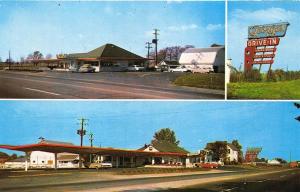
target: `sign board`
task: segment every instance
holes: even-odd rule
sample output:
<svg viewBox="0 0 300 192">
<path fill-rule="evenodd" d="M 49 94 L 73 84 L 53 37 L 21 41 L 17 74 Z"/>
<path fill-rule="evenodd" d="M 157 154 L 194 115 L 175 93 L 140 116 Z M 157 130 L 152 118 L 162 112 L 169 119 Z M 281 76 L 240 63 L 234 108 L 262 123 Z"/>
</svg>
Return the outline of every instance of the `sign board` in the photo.
<svg viewBox="0 0 300 192">
<path fill-rule="evenodd" d="M 268 38 L 256 39 L 252 39 L 247 41 L 247 46 L 250 47 L 265 46 L 275 46 L 279 44 L 280 39 L 277 37 L 273 38 Z"/>
<path fill-rule="evenodd" d="M 286 33 L 287 28 L 289 25 L 289 23 L 287 22 L 283 22 L 281 23 L 269 24 L 265 25 L 261 25 L 249 26 L 248 29 L 248 39 L 266 38 L 271 37 L 284 37 Z"/>
</svg>

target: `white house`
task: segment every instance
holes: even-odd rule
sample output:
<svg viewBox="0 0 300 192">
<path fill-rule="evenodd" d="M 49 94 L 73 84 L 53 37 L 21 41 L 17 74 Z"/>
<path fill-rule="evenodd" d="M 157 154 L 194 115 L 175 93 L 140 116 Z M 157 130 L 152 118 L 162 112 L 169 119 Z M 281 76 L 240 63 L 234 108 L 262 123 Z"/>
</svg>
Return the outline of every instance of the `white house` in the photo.
<svg viewBox="0 0 300 192">
<path fill-rule="evenodd" d="M 158 152 L 173 153 L 177 153 L 184 154 L 188 155 L 189 152 L 182 148 L 174 144 L 168 143 L 169 142 L 156 141 L 152 141 L 152 143 L 147 145 L 148 144 L 144 144 L 146 145 L 138 150 L 141 150 L 149 152 Z M 144 159 L 145 162 L 144 163 L 145 165 L 149 164 L 154 165 L 177 166 L 181 166 L 186 165 L 190 162 L 187 162 L 188 158 L 180 156 L 170 156 L 167 155 L 163 156 L 157 156 L 149 157 L 148 159 Z"/>
<path fill-rule="evenodd" d="M 238 162 L 238 156 L 239 150 L 232 144 L 228 143 L 227 146 L 227 157 L 230 162 Z"/>
<path fill-rule="evenodd" d="M 190 48 L 184 51 L 181 55 L 179 61 L 179 63 L 189 69 L 202 68 L 213 68 L 215 72 L 225 72 L 225 47 L 223 46 L 215 46 L 217 47 L 203 48 Z"/>
<path fill-rule="evenodd" d="M 39 151 L 32 151 L 30 154 L 30 164 L 29 166 L 33 168 L 54 168 L 55 164 L 55 155 L 54 153 Z M 58 153 L 57 156 L 57 168 L 78 168 L 79 166 L 79 156 L 78 154 L 66 153 Z M 50 144 L 57 144 L 70 145 L 74 145 L 71 143 L 54 141 L 42 139 L 39 143 Z"/>
<path fill-rule="evenodd" d="M 280 165 L 281 164 L 280 161 L 279 161 L 275 159 L 271 160 L 267 160 L 269 161 L 267 163 L 271 165 Z"/>
</svg>

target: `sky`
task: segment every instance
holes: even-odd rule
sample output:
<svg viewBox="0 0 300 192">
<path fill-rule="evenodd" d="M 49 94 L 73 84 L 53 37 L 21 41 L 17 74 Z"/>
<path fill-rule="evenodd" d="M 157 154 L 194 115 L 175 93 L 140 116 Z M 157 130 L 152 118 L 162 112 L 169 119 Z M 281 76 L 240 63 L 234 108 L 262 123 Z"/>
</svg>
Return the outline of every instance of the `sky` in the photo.
<svg viewBox="0 0 300 192">
<path fill-rule="evenodd" d="M 18 60 L 37 50 L 41 51 L 44 55 L 51 54 L 54 56 L 59 53 L 67 53 L 86 52 L 107 43 L 112 43 L 145 57 L 147 51 L 144 44 L 154 38 L 152 33 L 154 28 L 160 29 L 158 49 L 168 46 L 183 45 L 193 45 L 197 47 L 209 47 L 212 43 L 224 44 L 225 32 L 224 26 L 225 20 L 225 2 L 189 2 L 175 1 L 153 2 L 85 2 L 77 1 L 73 2 L 63 1 L 41 2 L 33 1 L 29 2 L 9 1 L 0 1 L 0 56 L 4 61 L 8 56 L 9 49 L 14 60 Z"/>
<path fill-rule="evenodd" d="M 254 2 L 248 1 L 239 2 L 233 1 L 228 1 L 228 58 L 231 58 L 234 66 L 239 69 L 241 65 L 243 70 L 244 56 L 244 50 L 246 46 L 248 30 L 248 26 L 254 25 L 275 23 L 280 22 L 289 22 L 290 26 L 288 27 L 286 36 L 281 39 L 275 58 L 275 61 L 272 67 L 274 69 L 279 69 L 300 70 L 300 65 L 298 57 L 300 54 L 300 50 L 296 45 L 300 45 L 300 38 L 299 34 L 300 28 L 300 1 L 258 1 Z M 265 65 L 262 70 L 266 71 L 269 65 Z"/>
<path fill-rule="evenodd" d="M 79 126 L 79 118 L 83 117 L 88 119 L 87 132 L 94 134 L 94 145 L 98 146 L 131 149 L 138 149 L 146 143 L 150 143 L 155 132 L 162 128 L 170 128 L 175 131 L 177 137 L 180 141 L 180 145 L 191 152 L 196 152 L 205 147 L 206 143 L 218 140 L 230 142 L 237 138 L 245 151 L 249 147 L 263 147 L 260 157 L 271 158 L 279 157 L 289 160 L 290 152 L 293 160 L 300 160 L 300 150 L 299 146 L 300 134 L 300 123 L 294 119 L 300 115 L 300 110 L 295 108 L 292 102 L 237 102 L 208 101 L 202 102 L 191 101 L 187 102 L 175 101 L 72 101 L 60 101 L 54 100 L 42 101 L 6 100 L 8 101 L 0 101 L 0 144 L 19 145 L 37 143 L 39 136 L 51 140 L 70 142 L 80 145 L 80 137 L 75 133 Z M 84 136 L 84 145 L 89 145 L 88 136 Z M 11 154 L 16 152 L 0 149 L 2 151 Z"/>
</svg>

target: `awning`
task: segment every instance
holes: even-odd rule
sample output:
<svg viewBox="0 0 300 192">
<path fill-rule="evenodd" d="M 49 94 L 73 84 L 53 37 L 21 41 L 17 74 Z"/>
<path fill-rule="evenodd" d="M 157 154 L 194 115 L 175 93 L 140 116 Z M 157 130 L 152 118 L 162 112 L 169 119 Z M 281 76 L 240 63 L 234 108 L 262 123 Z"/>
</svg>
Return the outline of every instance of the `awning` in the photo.
<svg viewBox="0 0 300 192">
<path fill-rule="evenodd" d="M 48 144 L 40 143 L 38 144 L 32 144 L 15 146 L 9 145 L 0 145 L 0 148 L 11 150 L 21 151 L 26 152 L 37 151 L 41 151 L 53 153 L 61 153 L 65 152 L 79 154 L 92 154 L 107 155 L 116 156 L 120 155 L 125 156 L 169 156 L 186 157 L 187 155 L 186 153 L 182 153 L 160 152 L 150 152 L 139 150 L 115 149 L 117 148 L 104 148 L 94 147 L 82 146 L 84 147 L 72 145 L 54 144 Z"/>
</svg>

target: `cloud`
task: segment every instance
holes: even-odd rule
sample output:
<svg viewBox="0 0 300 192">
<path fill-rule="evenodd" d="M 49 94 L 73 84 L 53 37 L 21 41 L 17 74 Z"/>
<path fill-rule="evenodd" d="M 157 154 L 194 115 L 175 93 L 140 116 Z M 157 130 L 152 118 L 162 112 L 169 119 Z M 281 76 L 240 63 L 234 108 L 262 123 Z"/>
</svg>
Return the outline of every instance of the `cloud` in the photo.
<svg viewBox="0 0 300 192">
<path fill-rule="evenodd" d="M 296 61 L 298 60 L 297 55 L 300 55 L 300 50 L 295 47 L 295 44 L 300 43 L 300 38 L 298 32 L 300 29 L 299 14 L 296 12 L 287 9 L 271 7 L 270 8 L 255 10 L 256 11 L 237 9 L 229 10 L 228 21 L 228 58 L 231 58 L 234 66 L 238 68 L 243 65 L 244 59 L 244 48 L 246 47 L 246 43 L 248 34 L 248 26 L 260 24 L 267 24 L 285 21 L 288 21 L 291 25 L 288 27 L 287 34 L 281 41 L 278 47 L 278 50 L 276 54 L 275 61 L 272 67 L 274 69 L 286 69 L 287 67 L 292 70 L 299 70 L 299 65 Z M 267 65 L 266 65 L 262 67 L 263 71 L 269 70 Z"/>
<path fill-rule="evenodd" d="M 208 24 L 206 27 L 207 30 L 212 31 L 219 30 L 223 28 L 223 25 L 221 24 Z"/>
<path fill-rule="evenodd" d="M 180 31 L 184 31 L 196 29 L 198 28 L 198 25 L 194 24 L 190 24 L 188 25 L 173 26 L 169 26 L 167 29 L 170 31 L 175 31 L 179 32 Z"/>
<path fill-rule="evenodd" d="M 296 16 L 298 14 L 297 13 L 292 11 L 286 10 L 282 8 L 277 8 L 273 7 L 271 8 L 253 11 L 247 11 L 240 9 L 236 9 L 232 14 L 232 19 L 246 21 L 253 21 L 261 23 L 262 22 L 275 22 L 286 21 L 290 20 Z"/>
</svg>

